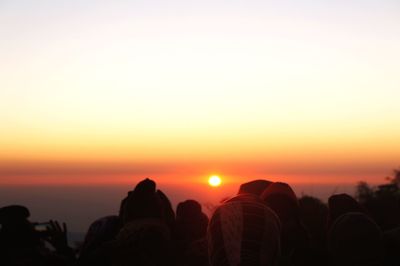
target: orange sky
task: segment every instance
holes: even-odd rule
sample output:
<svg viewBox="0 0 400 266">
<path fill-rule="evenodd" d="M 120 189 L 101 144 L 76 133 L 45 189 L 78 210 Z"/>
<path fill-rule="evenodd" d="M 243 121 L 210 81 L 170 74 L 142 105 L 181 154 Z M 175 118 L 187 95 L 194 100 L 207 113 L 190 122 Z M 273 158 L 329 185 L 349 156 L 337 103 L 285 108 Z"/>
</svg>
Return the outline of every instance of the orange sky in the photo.
<svg viewBox="0 0 400 266">
<path fill-rule="evenodd" d="M 124 182 L 134 177 L 156 175 L 166 182 L 198 182 L 213 173 L 219 173 L 228 179 L 243 181 L 254 177 L 281 178 L 294 182 L 355 182 L 362 179 L 372 182 L 379 182 L 400 164 L 400 104 L 400 74 L 400 33 L 399 4 L 394 1 L 371 1 L 362 6 L 354 2 L 301 4 L 288 0 L 281 3 L 262 3 L 251 1 L 241 4 L 223 1 L 185 2 L 177 0 L 166 6 L 157 0 L 128 3 L 123 2 L 73 1 L 66 3 L 46 1 L 39 5 L 6 1 L 0 11 L 0 184 L 97 183 Z"/>
</svg>

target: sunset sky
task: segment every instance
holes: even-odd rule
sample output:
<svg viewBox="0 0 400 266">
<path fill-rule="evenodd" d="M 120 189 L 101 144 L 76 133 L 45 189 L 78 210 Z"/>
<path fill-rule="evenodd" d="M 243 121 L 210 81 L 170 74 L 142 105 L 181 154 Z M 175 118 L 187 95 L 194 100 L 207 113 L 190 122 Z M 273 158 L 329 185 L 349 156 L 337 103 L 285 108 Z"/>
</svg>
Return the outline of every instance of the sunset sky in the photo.
<svg viewBox="0 0 400 266">
<path fill-rule="evenodd" d="M 166 181 L 193 181 L 213 173 L 239 179 L 285 177 L 292 181 L 333 182 L 380 181 L 400 164 L 400 2 L 395 0 L 283 1 L 160 1 L 14 1 L 0 0 L 0 184 L 13 183 L 114 182 L 109 176 L 138 176 L 159 175 Z"/>
</svg>

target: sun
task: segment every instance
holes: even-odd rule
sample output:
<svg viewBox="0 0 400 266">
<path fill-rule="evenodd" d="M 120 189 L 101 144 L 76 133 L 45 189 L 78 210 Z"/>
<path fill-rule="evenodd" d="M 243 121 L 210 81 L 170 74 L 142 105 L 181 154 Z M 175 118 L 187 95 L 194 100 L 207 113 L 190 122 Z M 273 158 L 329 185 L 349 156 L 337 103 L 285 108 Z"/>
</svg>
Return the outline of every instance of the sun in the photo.
<svg viewBox="0 0 400 266">
<path fill-rule="evenodd" d="M 209 185 L 213 187 L 217 187 L 221 185 L 221 181 L 222 182 L 220 177 L 216 175 L 212 175 L 214 176 L 210 176 L 208 180 Z"/>
</svg>

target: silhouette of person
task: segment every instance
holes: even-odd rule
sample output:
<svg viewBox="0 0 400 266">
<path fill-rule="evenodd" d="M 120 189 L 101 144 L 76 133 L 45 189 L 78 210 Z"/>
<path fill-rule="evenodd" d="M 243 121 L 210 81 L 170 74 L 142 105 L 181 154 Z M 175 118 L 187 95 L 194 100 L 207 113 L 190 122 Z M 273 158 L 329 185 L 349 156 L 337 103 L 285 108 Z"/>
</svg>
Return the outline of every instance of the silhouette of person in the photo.
<svg viewBox="0 0 400 266">
<path fill-rule="evenodd" d="M 333 265 L 350 266 L 364 265 L 365 266 L 378 266 L 382 265 L 384 252 L 383 250 L 382 233 L 377 224 L 369 217 L 363 213 L 357 212 L 347 212 L 336 219 L 331 226 L 328 233 L 328 246 Z"/>
<path fill-rule="evenodd" d="M 201 205 L 196 200 L 186 200 L 186 201 L 179 203 L 177 207 L 177 211 L 176 222 L 174 232 L 174 241 L 175 239 L 178 254 L 183 254 L 178 257 L 179 265 L 206 265 L 208 260 L 206 236 L 209 218 L 202 211 Z"/>
<path fill-rule="evenodd" d="M 171 221 L 171 211 L 164 208 L 170 204 L 166 203 L 166 196 L 162 193 L 156 191 L 156 184 L 153 180 L 145 179 L 137 184 L 134 190 L 128 193 L 128 197 L 122 200 L 120 214 L 122 221 L 122 227 L 115 239 L 111 244 L 112 253 L 111 257 L 112 265 L 150 265 L 159 266 L 164 265 L 168 266 L 173 264 L 173 250 L 171 246 L 171 230 L 168 221 Z M 165 218 L 168 213 L 170 214 L 169 218 Z"/>
<path fill-rule="evenodd" d="M 309 238 L 308 233 L 302 224 L 300 218 L 300 209 L 297 197 L 292 189 L 288 184 L 279 182 L 274 183 L 270 184 L 262 194 L 261 198 L 278 216 L 282 224 L 281 244 L 282 250 L 282 260 L 290 260 L 290 256 L 299 248 L 309 248 Z"/>
<path fill-rule="evenodd" d="M 208 229 L 209 257 L 210 266 L 263 265 L 276 265 L 280 254 L 280 234 L 281 226 L 278 216 L 257 197 L 250 194 L 243 194 L 235 197 L 224 202 L 217 208 L 212 216 Z"/>
<path fill-rule="evenodd" d="M 365 214 L 367 214 L 367 213 L 366 209 L 357 202 L 354 198 L 347 194 L 343 193 L 344 194 L 336 194 L 329 197 L 328 202 L 329 213 L 328 220 L 328 227 L 332 223 L 339 217 L 349 212 L 361 212 Z"/>
<path fill-rule="evenodd" d="M 36 231 L 33 224 L 28 220 L 30 213 L 27 207 L 16 205 L 10 205 L 0 209 L 0 222 L 1 226 L 0 235 L 0 260 L 3 265 L 63 265 L 75 262 L 75 255 L 73 250 L 68 246 L 67 239 L 67 230 L 65 222 L 62 226 L 56 221 L 50 220 L 45 231 L 41 232 Z M 44 240 L 55 248 L 55 252 L 51 252 L 44 244 Z"/>
<path fill-rule="evenodd" d="M 98 219 L 91 224 L 88 230 L 83 244 L 81 248 L 79 259 L 79 265 L 111 265 L 109 242 L 114 241 L 121 227 L 121 222 L 118 216 L 111 216 L 102 217 Z"/>
</svg>

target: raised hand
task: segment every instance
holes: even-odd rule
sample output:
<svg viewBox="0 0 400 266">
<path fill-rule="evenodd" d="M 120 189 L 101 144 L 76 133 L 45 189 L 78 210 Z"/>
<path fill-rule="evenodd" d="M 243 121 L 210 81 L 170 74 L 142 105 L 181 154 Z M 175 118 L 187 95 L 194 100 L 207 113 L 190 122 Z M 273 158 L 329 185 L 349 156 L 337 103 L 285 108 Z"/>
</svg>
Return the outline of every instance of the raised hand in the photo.
<svg viewBox="0 0 400 266">
<path fill-rule="evenodd" d="M 56 221 L 50 220 L 49 224 L 47 227 L 47 236 L 46 240 L 58 251 L 63 251 L 69 248 L 68 246 L 67 233 L 67 228 L 66 223 L 62 223 L 62 228 L 60 225 L 58 221 Z"/>
</svg>

